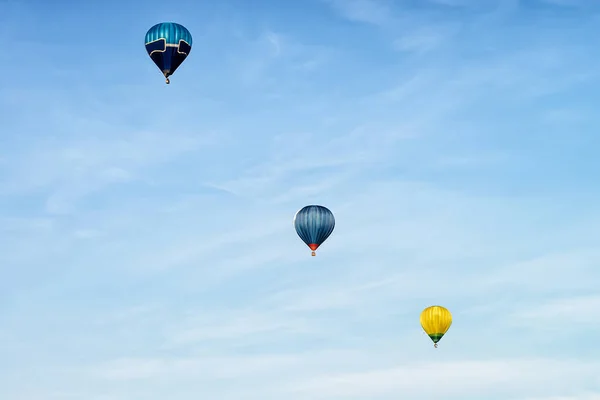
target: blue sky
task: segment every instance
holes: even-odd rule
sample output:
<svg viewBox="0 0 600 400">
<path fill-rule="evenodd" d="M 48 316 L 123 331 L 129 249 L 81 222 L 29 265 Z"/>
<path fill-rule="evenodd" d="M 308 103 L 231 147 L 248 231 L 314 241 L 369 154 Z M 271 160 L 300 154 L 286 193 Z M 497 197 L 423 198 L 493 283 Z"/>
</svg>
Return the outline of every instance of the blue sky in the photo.
<svg viewBox="0 0 600 400">
<path fill-rule="evenodd" d="M 179 2 L 168 7 L 158 2 L 35 2 L 0 1 L 0 31 L 7 49 L 0 56 L 5 75 L 0 83 L 0 398 L 10 400 L 189 400 L 327 400 L 331 399 L 600 400 L 600 348 L 593 342 L 600 331 L 598 124 L 600 5 L 593 1 L 444 0 L 398 1 L 339 0 Z M 145 30 L 162 20 L 183 23 L 195 37 L 192 53 L 167 84 L 142 47 Z M 336 214 L 337 228 L 315 258 L 295 234 L 291 219 L 306 204 L 324 204 Z M 436 351 L 419 327 L 419 312 L 434 303 L 451 309 L 455 323 Z"/>
</svg>

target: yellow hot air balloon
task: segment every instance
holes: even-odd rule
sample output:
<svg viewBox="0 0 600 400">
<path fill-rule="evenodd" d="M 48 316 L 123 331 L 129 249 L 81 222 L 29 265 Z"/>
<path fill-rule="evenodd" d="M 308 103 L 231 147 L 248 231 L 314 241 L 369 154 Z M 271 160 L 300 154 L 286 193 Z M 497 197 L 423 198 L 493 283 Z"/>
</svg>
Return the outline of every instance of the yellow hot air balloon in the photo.
<svg viewBox="0 0 600 400">
<path fill-rule="evenodd" d="M 431 339 L 434 343 L 434 347 L 437 348 L 437 344 L 444 335 L 449 329 L 452 323 L 452 316 L 449 310 L 441 306 L 431 306 L 425 309 L 424 309 L 420 316 L 420 322 L 422 327 L 425 332 Z"/>
</svg>

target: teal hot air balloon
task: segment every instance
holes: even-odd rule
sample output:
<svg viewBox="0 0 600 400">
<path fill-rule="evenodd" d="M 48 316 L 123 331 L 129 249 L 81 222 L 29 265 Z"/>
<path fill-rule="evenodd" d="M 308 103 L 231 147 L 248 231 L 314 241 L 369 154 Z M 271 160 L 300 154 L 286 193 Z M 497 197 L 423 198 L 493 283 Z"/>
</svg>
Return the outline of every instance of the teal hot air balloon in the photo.
<svg viewBox="0 0 600 400">
<path fill-rule="evenodd" d="M 335 219 L 332 212 L 325 207 L 318 205 L 309 205 L 299 210 L 294 217 L 294 226 L 298 235 L 307 245 L 312 251 L 312 256 L 315 256 L 317 248 L 330 236 L 334 229 L 335 225 Z"/>
<path fill-rule="evenodd" d="M 183 26 L 172 22 L 158 23 L 148 30 L 145 37 L 145 46 L 147 53 L 161 71 L 165 77 L 167 85 L 170 83 L 169 78 L 190 54 L 192 46 L 192 37 L 189 31 Z"/>
</svg>

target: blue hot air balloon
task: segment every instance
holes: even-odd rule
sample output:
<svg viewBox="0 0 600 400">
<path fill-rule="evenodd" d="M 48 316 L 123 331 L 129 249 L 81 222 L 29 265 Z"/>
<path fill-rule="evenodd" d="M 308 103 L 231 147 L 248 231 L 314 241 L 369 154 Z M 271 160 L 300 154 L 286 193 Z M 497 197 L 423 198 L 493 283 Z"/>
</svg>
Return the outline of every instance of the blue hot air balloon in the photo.
<svg viewBox="0 0 600 400">
<path fill-rule="evenodd" d="M 330 236 L 334 229 L 335 225 L 335 219 L 332 212 L 325 207 L 317 205 L 309 205 L 299 210 L 294 217 L 294 225 L 298 235 L 308 246 L 312 251 L 312 256 L 315 256 L 317 248 Z"/>
<path fill-rule="evenodd" d="M 165 76 L 167 85 L 170 83 L 169 76 L 173 74 L 179 66 L 180 66 L 190 53 L 192 45 L 192 37 L 189 31 L 183 26 L 179 24 L 170 22 L 156 24 L 147 31 L 145 38 L 145 47 L 150 57 Z"/>
</svg>

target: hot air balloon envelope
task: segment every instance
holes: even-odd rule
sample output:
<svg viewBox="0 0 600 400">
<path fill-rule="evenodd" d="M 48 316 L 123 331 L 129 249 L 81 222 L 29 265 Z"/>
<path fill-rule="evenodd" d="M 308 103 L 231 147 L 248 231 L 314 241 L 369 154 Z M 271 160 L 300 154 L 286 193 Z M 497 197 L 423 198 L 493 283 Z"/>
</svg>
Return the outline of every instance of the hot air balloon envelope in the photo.
<svg viewBox="0 0 600 400">
<path fill-rule="evenodd" d="M 420 316 L 420 322 L 423 329 L 428 335 L 434 343 L 434 346 L 437 347 L 437 344 L 449 329 L 452 323 L 452 316 L 449 310 L 441 306 L 432 306 L 424 309 Z"/>
<path fill-rule="evenodd" d="M 317 249 L 333 232 L 335 225 L 335 219 L 332 212 L 325 207 L 318 205 L 309 205 L 299 210 L 294 217 L 294 226 L 298 235 L 307 245 L 312 251 L 313 257 Z"/>
<path fill-rule="evenodd" d="M 189 31 L 183 26 L 172 22 L 158 23 L 148 30 L 145 37 L 145 45 L 147 53 L 162 72 L 166 79 L 166 83 L 169 84 L 169 76 L 173 74 L 191 52 L 192 42 L 192 37 Z"/>
</svg>

